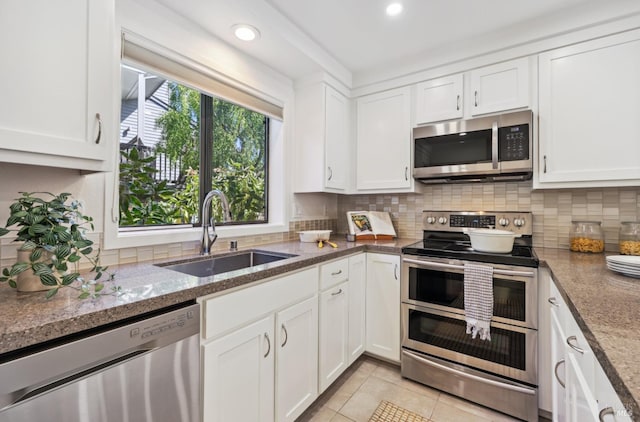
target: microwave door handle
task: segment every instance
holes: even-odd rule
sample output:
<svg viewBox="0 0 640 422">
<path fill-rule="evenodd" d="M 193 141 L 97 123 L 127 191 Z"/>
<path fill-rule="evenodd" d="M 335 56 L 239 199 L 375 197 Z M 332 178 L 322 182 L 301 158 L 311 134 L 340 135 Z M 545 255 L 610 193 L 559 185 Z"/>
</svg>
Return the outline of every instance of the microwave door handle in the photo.
<svg viewBox="0 0 640 422">
<path fill-rule="evenodd" d="M 492 168 L 495 170 L 499 169 L 498 168 L 498 125 L 497 121 L 493 121 L 492 126 Z"/>
</svg>

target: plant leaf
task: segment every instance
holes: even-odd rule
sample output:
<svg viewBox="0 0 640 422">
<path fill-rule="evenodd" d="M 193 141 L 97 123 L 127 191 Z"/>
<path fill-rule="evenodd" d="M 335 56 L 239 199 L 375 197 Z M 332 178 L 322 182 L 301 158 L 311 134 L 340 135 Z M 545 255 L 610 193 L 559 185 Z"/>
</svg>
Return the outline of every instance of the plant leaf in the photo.
<svg viewBox="0 0 640 422">
<path fill-rule="evenodd" d="M 80 251 L 83 255 L 88 255 L 92 253 L 93 252 L 93 248 L 89 247 L 86 248 Z"/>
<path fill-rule="evenodd" d="M 45 294 L 46 299 L 49 299 L 56 295 L 59 289 L 60 288 L 55 288 L 50 290 Z"/>
<path fill-rule="evenodd" d="M 71 274 L 67 274 L 62 277 L 62 284 L 64 285 L 68 285 L 74 282 L 80 275 L 79 273 L 69 273 Z"/>
<path fill-rule="evenodd" d="M 41 274 L 40 277 L 41 283 L 47 286 L 56 286 L 58 285 L 58 281 L 54 275 L 50 274 Z"/>
<path fill-rule="evenodd" d="M 11 268 L 9 271 L 9 276 L 15 276 L 27 270 L 30 266 L 28 263 L 15 263 Z"/>
<path fill-rule="evenodd" d="M 96 293 L 102 291 L 104 287 L 104 284 L 100 283 L 97 283 L 94 288 L 94 289 Z"/>
<path fill-rule="evenodd" d="M 59 259 L 64 259 L 70 255 L 71 251 L 71 247 L 67 244 L 60 244 L 56 249 L 55 254 L 58 258 Z"/>
<path fill-rule="evenodd" d="M 72 234 L 69 232 L 65 230 L 57 233 L 58 237 L 61 241 L 66 242 L 70 241 L 72 238 Z"/>
<path fill-rule="evenodd" d="M 40 262 L 32 263 L 32 267 L 34 274 L 40 276 L 46 274 L 52 274 L 53 270 L 45 263 Z"/>
<path fill-rule="evenodd" d="M 0 228 L 0 236 L 3 236 L 9 233 L 10 231 L 8 229 L 4 228 Z"/>
<path fill-rule="evenodd" d="M 35 234 L 43 234 L 45 233 L 49 230 L 47 226 L 40 224 L 34 224 L 30 229 L 29 231 L 34 233 Z"/>
<path fill-rule="evenodd" d="M 37 244 L 32 241 L 28 240 L 24 242 L 24 244 L 18 249 L 23 251 L 28 250 L 32 250 L 37 248 Z"/>
<path fill-rule="evenodd" d="M 34 262 L 38 260 L 42 257 L 43 251 L 44 250 L 40 248 L 36 248 L 35 250 L 34 248 L 29 257 L 29 258 L 31 262 Z"/>
<path fill-rule="evenodd" d="M 10 276 L 9 268 L 4 268 L 2 271 L 3 276 L 8 277 Z"/>
<path fill-rule="evenodd" d="M 17 284 L 15 280 L 12 279 L 8 281 L 9 286 L 13 288 L 17 288 Z"/>
<path fill-rule="evenodd" d="M 90 297 L 90 293 L 88 292 L 85 292 L 81 293 L 78 297 L 78 299 L 86 299 Z"/>
<path fill-rule="evenodd" d="M 78 261 L 82 258 L 73 252 L 67 259 L 68 262 L 73 263 Z"/>
</svg>

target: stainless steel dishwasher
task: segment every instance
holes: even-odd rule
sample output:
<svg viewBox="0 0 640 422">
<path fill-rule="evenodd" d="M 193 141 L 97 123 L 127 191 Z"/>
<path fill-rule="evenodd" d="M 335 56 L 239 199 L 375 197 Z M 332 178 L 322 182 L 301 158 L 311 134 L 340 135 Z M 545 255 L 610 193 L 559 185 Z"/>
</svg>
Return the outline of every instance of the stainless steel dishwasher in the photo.
<svg viewBox="0 0 640 422">
<path fill-rule="evenodd" d="M 60 344 L 51 343 L 41 350 L 26 350 L 21 357 L 18 353 L 7 356 L 0 363 L 0 422 L 29 422 L 42 421 L 63 422 L 196 422 L 200 420 L 199 305 L 190 303 L 186 306 L 169 308 L 106 330 L 92 330 Z"/>
</svg>

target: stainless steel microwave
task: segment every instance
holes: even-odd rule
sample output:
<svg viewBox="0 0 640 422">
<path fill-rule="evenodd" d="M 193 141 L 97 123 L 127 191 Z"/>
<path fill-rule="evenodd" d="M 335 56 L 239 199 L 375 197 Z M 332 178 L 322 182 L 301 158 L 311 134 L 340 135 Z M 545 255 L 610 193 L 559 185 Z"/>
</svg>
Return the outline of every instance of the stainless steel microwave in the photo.
<svg viewBox="0 0 640 422">
<path fill-rule="evenodd" d="M 413 128 L 414 150 L 414 162 L 413 175 L 416 180 L 426 183 L 525 180 L 530 179 L 533 171 L 532 150 L 532 112 L 528 110 L 485 117 L 440 123 Z"/>
</svg>

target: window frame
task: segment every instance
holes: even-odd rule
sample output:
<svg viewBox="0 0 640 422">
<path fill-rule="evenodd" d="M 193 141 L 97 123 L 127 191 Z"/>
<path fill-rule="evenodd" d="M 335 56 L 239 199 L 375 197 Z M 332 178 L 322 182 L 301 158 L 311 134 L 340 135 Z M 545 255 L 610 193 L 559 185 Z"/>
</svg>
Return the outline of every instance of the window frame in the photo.
<svg viewBox="0 0 640 422">
<path fill-rule="evenodd" d="M 269 116 L 268 132 L 269 137 L 267 169 L 268 178 L 265 182 L 267 187 L 268 203 L 267 208 L 268 222 L 222 226 L 216 229 L 220 239 L 275 234 L 288 231 L 289 211 L 286 204 L 291 192 L 291 185 L 288 179 L 290 171 L 286 158 L 289 153 L 287 144 L 292 135 L 292 126 L 286 123 L 284 117 L 292 118 L 285 110 L 292 110 L 294 95 L 293 86 L 288 84 L 282 85 L 280 80 L 274 78 L 272 83 L 257 87 L 243 83 L 242 78 L 237 75 L 230 79 L 228 75 L 221 74 L 213 68 L 146 40 L 138 38 L 137 41 L 162 55 L 219 79 L 239 90 L 243 91 L 272 104 L 278 104 L 282 111 L 282 120 Z M 118 185 L 119 181 L 118 160 L 114 160 L 113 172 L 107 173 L 105 179 L 105 204 L 103 246 L 105 250 L 148 247 L 159 245 L 176 246 L 189 242 L 199 243 L 202 235 L 200 227 L 185 226 L 144 228 L 139 229 L 127 228 L 121 231 L 119 227 Z M 114 86 L 120 86 L 120 67 L 122 63 L 144 68 L 144 65 L 121 58 L 113 64 L 119 69 L 114 74 Z M 119 116 L 120 110 L 120 90 L 114 90 L 113 99 L 114 115 Z M 172 249 L 158 252 L 154 251 L 154 258 L 167 258 L 180 255 Z M 114 119 L 110 126 L 114 134 L 119 133 L 119 119 Z M 118 155 L 117 143 L 114 141 L 114 154 Z M 170 79 L 175 79 L 153 69 L 153 71 Z M 107 264 L 118 264 L 120 259 Z M 110 254 L 105 254 L 105 263 Z"/>
</svg>

